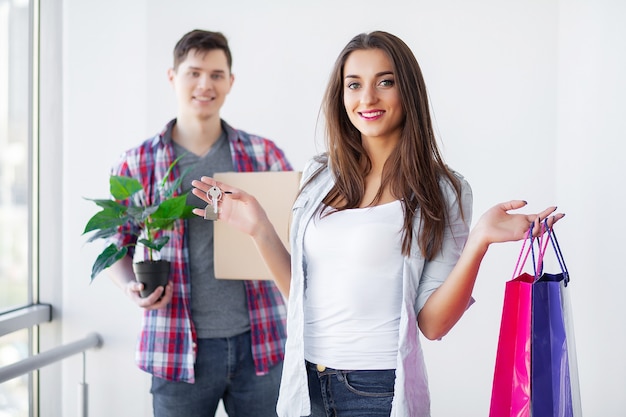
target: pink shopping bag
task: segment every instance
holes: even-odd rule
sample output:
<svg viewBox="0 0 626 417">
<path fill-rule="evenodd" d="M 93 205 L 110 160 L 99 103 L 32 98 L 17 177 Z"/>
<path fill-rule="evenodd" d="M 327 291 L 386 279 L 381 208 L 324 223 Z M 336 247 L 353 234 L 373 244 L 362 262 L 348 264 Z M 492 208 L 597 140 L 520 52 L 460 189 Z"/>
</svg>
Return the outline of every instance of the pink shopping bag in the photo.
<svg viewBox="0 0 626 417">
<path fill-rule="evenodd" d="M 525 273 L 506 283 L 503 309 L 496 358 L 490 410 L 489 417 L 530 417 L 530 406 L 531 328 L 531 309 L 533 276 Z"/>
<path fill-rule="evenodd" d="M 532 275 L 521 272 L 531 251 L 534 267 L 535 265 L 532 234 L 531 233 L 524 243 L 512 279 L 505 284 L 505 291 L 500 330 L 496 356 L 490 411 L 489 417 L 529 417 L 531 401 L 531 340 L 532 288 L 536 273 Z M 524 248 L 528 242 L 528 248 Z"/>
</svg>

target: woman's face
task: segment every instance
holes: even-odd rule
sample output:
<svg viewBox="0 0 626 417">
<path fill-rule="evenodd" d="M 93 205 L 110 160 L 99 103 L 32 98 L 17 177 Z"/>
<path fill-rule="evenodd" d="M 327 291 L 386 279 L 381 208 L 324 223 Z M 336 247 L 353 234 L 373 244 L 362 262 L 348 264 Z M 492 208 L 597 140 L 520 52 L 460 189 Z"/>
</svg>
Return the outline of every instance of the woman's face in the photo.
<svg viewBox="0 0 626 417">
<path fill-rule="evenodd" d="M 394 144 L 399 141 L 404 115 L 392 63 L 386 53 L 379 49 L 354 50 L 348 57 L 343 68 L 344 80 L 344 106 L 351 122 L 360 132 L 364 141 L 386 141 Z"/>
</svg>

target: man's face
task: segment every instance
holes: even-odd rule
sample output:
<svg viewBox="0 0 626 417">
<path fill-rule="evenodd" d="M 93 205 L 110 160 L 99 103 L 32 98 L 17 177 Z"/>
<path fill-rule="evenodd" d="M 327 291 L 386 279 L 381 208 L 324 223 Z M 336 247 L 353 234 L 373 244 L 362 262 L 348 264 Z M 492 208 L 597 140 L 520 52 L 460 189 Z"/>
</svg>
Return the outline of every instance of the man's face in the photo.
<svg viewBox="0 0 626 417">
<path fill-rule="evenodd" d="M 204 120 L 219 116 L 219 112 L 235 80 L 229 69 L 226 54 L 220 49 L 200 52 L 192 48 L 185 59 L 181 62 L 176 70 L 172 69 L 168 70 L 168 76 L 177 96 L 179 117 L 194 117 Z"/>
</svg>

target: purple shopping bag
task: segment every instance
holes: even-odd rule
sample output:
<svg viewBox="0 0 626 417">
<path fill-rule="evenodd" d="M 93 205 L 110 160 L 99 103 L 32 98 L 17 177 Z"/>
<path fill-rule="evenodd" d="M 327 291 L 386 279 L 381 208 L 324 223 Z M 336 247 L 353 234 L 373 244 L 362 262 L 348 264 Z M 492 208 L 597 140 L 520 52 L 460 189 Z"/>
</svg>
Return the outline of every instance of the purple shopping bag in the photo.
<svg viewBox="0 0 626 417">
<path fill-rule="evenodd" d="M 573 351 L 573 345 L 573 332 L 568 323 L 567 303 L 566 294 L 569 275 L 553 229 L 546 226 L 545 242 L 541 247 L 538 264 L 539 271 L 543 270 L 543 262 L 548 243 L 552 243 L 561 270 L 559 274 L 542 273 L 533 285 L 532 292 L 531 390 L 531 408 L 533 416 L 550 417 L 574 417 L 580 415 L 580 404 L 577 375 L 572 369 L 576 369 L 576 356 L 569 353 Z"/>
<path fill-rule="evenodd" d="M 543 274 L 533 286 L 532 297 L 531 387 L 532 409 L 533 416 L 573 417 L 567 345 L 561 298 L 561 283 L 564 279 L 563 274 Z"/>
</svg>

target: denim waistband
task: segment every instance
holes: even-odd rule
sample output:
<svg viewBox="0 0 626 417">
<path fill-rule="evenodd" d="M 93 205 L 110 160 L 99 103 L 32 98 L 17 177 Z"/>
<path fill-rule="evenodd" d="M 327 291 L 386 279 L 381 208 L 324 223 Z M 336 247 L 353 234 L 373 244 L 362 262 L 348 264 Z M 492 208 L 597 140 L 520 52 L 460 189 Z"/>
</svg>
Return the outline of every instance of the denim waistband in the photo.
<svg viewBox="0 0 626 417">
<path fill-rule="evenodd" d="M 347 374 L 347 373 L 360 371 L 362 370 L 355 369 L 347 370 L 330 368 L 325 366 L 321 364 L 316 364 L 305 360 L 307 370 L 316 371 L 320 375 L 332 375 L 340 373 L 343 374 Z M 378 369 L 376 370 L 370 370 L 373 371 L 395 371 L 395 369 Z"/>
<path fill-rule="evenodd" d="M 346 371 L 339 370 L 327 367 L 321 364 L 317 364 L 309 362 L 310 361 L 306 361 L 305 360 L 307 369 L 309 370 L 318 372 L 318 374 L 323 375 L 331 375 Z"/>
</svg>

